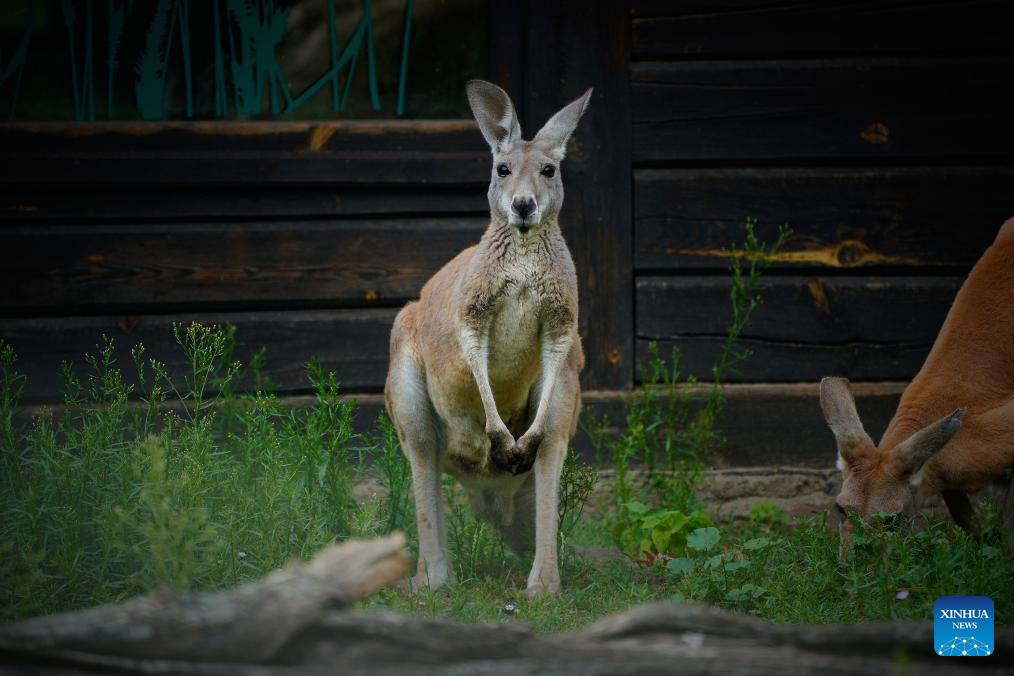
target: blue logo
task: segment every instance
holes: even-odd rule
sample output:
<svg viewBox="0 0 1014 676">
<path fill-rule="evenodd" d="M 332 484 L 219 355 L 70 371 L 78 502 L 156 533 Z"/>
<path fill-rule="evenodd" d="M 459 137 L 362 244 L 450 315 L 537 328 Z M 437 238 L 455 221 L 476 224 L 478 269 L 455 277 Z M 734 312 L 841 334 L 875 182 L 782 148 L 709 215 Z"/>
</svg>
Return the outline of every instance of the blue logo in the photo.
<svg viewBox="0 0 1014 676">
<path fill-rule="evenodd" d="M 955 656 L 959 657 L 988 656 L 992 654 L 994 649 L 994 605 L 991 598 L 984 596 L 942 596 L 937 599 L 934 605 L 934 651 L 940 656 Z"/>
</svg>

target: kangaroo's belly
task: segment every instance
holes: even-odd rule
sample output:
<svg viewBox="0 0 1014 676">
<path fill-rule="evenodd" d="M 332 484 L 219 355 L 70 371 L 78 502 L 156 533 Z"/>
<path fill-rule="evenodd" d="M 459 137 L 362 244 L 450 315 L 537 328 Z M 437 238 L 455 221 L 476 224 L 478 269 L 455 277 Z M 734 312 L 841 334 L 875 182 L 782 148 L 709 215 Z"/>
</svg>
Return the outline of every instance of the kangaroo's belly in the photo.
<svg viewBox="0 0 1014 676">
<path fill-rule="evenodd" d="M 537 299 L 528 289 L 522 289 L 504 300 L 496 317 L 492 323 L 489 340 L 489 358 L 488 367 L 491 387 L 498 404 L 510 409 L 524 405 L 531 387 L 541 372 L 541 341 Z"/>
</svg>

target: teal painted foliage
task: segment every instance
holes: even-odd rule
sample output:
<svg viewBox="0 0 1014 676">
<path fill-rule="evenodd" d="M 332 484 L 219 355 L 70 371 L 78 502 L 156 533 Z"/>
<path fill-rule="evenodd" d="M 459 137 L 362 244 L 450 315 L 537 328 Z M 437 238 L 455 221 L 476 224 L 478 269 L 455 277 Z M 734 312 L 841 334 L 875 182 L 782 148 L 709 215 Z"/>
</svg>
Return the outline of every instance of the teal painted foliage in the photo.
<svg viewBox="0 0 1014 676">
<path fill-rule="evenodd" d="M 275 116 L 297 110 L 323 89 L 330 88 L 330 108 L 335 114 L 346 111 L 357 66 L 364 61 L 370 108 L 381 110 L 374 40 L 373 0 L 362 0 L 362 11 L 349 36 L 339 35 L 336 0 L 326 0 L 328 22 L 329 68 L 300 92 L 292 92 L 276 54 L 289 26 L 289 8 L 277 0 L 152 0 L 136 4 L 131 0 L 61 0 L 59 8 L 66 45 L 69 99 L 73 120 L 95 120 L 98 107 L 96 83 L 105 84 L 105 118 L 114 119 L 117 79 L 124 64 L 133 66 L 134 103 L 141 119 L 158 120 L 167 118 L 167 90 L 171 63 L 181 77 L 187 118 L 195 117 L 195 88 L 201 86 L 200 77 L 212 79 L 207 90 L 213 93 L 215 117 L 256 116 L 268 111 Z M 21 81 L 26 70 L 30 72 L 29 45 L 36 30 L 33 0 L 25 0 L 26 11 L 33 13 L 19 43 L 7 59 L 0 49 L 0 103 L 7 103 L 11 120 L 16 114 Z M 404 115 L 409 53 L 414 0 L 405 0 L 397 81 L 396 116 Z M 142 39 L 132 55 L 124 52 L 125 26 L 132 16 L 146 22 Z M 213 25 L 207 45 L 192 43 L 192 21 L 206 21 L 210 10 Z M 195 50 L 213 61 L 207 69 L 194 62 Z M 96 40 L 96 26 L 107 26 L 105 45 L 100 34 Z M 102 67 L 104 57 L 105 74 L 95 72 Z"/>
<path fill-rule="evenodd" d="M 35 7 L 31 0 L 25 0 L 25 11 L 28 17 L 27 26 L 21 40 L 9 58 L 5 61 L 3 51 L 0 49 L 0 92 L 8 82 L 12 83 L 12 93 L 10 99 L 9 118 L 13 120 L 16 113 L 17 104 L 31 40 L 36 28 Z"/>
</svg>

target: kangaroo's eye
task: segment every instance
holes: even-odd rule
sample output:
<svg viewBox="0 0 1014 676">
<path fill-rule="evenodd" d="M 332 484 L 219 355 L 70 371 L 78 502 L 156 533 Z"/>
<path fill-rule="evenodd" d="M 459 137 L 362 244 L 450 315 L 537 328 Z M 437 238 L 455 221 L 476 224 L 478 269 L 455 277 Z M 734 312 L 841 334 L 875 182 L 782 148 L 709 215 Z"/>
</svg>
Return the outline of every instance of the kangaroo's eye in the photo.
<svg viewBox="0 0 1014 676">
<path fill-rule="evenodd" d="M 555 175 L 555 167 L 551 164 L 547 164 L 542 168 L 541 173 L 544 177 L 550 178 Z"/>
<path fill-rule="evenodd" d="M 506 164 L 501 164 L 497 166 L 497 174 L 501 177 L 505 177 L 511 174 L 510 170 Z"/>
</svg>

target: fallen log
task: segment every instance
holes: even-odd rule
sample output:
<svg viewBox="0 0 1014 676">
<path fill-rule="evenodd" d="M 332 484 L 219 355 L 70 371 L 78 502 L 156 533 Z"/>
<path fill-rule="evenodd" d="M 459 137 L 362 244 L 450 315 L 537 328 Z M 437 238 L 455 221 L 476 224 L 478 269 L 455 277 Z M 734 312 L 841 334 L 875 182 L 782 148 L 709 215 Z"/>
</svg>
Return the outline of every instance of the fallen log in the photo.
<svg viewBox="0 0 1014 676">
<path fill-rule="evenodd" d="M 268 660 L 294 634 L 319 622 L 325 612 L 345 606 L 404 576 L 409 564 L 404 535 L 396 534 L 386 538 L 367 541 L 353 540 L 324 549 L 310 563 L 295 562 L 251 583 L 223 592 L 204 594 L 158 591 L 120 603 L 37 618 L 0 628 L 0 651 L 15 651 L 24 655 L 55 655 L 67 652 L 145 659 L 226 662 L 253 664 Z"/>
<path fill-rule="evenodd" d="M 685 604 L 650 604 L 608 617 L 581 631 L 537 637 L 521 624 L 467 625 L 388 612 L 356 612 L 345 609 L 351 602 L 405 575 L 409 563 L 401 535 L 367 542 L 353 541 L 326 550 L 308 564 L 295 564 L 235 590 L 207 595 L 156 593 L 120 604 L 40 618 L 0 628 L 0 673 L 74 674 L 119 672 L 162 674 L 412 674 L 643 674 L 647 673 L 834 674 L 1014 673 L 1014 629 L 997 628 L 993 656 L 965 660 L 939 657 L 933 652 L 932 622 L 894 622 L 839 626 L 781 625 L 705 606 Z"/>
</svg>

